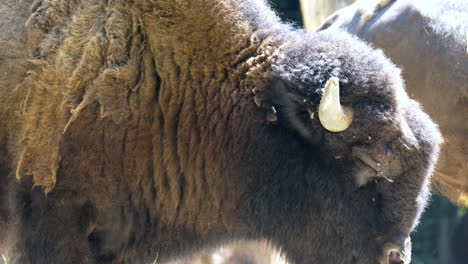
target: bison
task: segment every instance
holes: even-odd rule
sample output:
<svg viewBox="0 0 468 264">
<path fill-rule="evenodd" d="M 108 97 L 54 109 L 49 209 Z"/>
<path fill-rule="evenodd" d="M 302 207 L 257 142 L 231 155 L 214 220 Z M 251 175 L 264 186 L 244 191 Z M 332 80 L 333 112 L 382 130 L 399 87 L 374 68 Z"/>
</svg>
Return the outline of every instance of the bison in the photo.
<svg viewBox="0 0 468 264">
<path fill-rule="evenodd" d="M 403 68 L 403 77 L 406 82 L 407 90 L 411 97 L 416 98 L 435 121 L 439 124 L 445 139 L 436 173 L 433 182 L 434 190 L 450 199 L 453 203 L 464 206 L 468 206 L 468 142 L 468 73 L 468 1 L 442 0 L 418 1 L 403 0 L 391 1 L 384 1 L 388 6 L 384 8 L 366 8 L 366 1 L 359 1 L 349 7 L 339 10 L 324 23 L 319 30 L 330 29 L 340 29 L 356 35 L 361 39 L 383 50 L 398 66 Z"/>
<path fill-rule="evenodd" d="M 408 263 L 410 259 L 410 235 L 427 203 L 431 176 L 441 140 L 437 126 L 405 92 L 399 69 L 383 55 L 349 34 L 336 31 L 307 34 L 282 23 L 264 1 L 246 0 L 87 0 L 1 0 L 0 71 L 0 116 L 1 214 L 8 237 L 10 263 L 158 263 L 231 241 L 256 239 L 265 240 L 279 248 L 291 263 Z"/>
</svg>

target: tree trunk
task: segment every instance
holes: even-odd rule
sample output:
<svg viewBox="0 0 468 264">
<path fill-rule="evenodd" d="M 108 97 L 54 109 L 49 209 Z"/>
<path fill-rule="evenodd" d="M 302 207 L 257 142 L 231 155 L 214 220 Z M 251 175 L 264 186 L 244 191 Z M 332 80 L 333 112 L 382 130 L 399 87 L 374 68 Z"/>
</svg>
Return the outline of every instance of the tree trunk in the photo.
<svg viewBox="0 0 468 264">
<path fill-rule="evenodd" d="M 301 8 L 303 17 L 304 27 L 308 32 L 314 31 L 317 27 L 323 23 L 325 19 L 335 11 L 348 5 L 354 2 L 356 0 L 300 0 Z"/>
</svg>

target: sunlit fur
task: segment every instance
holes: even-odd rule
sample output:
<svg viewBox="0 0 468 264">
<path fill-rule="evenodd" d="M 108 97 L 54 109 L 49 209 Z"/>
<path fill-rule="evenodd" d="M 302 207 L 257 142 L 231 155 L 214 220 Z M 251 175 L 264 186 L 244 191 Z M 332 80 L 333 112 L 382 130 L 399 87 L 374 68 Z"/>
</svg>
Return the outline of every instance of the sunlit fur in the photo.
<svg viewBox="0 0 468 264">
<path fill-rule="evenodd" d="M 396 234 L 408 234 L 414 227 L 428 199 L 428 183 L 436 158 L 440 136 L 435 125 L 405 93 L 398 69 L 380 53 L 341 31 L 308 35 L 283 24 L 263 1 L 211 0 L 134 0 L 65 0 L 24 1 L 0 0 L 0 73 L 0 136 L 2 175 L 1 217 L 10 225 L 5 229 L 15 240 L 9 262 L 31 263 L 159 263 L 177 256 L 237 239 L 260 239 L 269 241 L 295 263 L 373 263 L 384 254 L 383 247 Z M 343 103 L 353 107 L 355 118 L 349 129 L 341 133 L 328 132 L 314 119 L 307 118 L 307 108 L 316 109 L 324 82 L 331 76 L 340 78 Z M 401 166 L 387 170 L 386 178 L 370 178 L 368 184 L 359 188 L 354 183 L 352 153 L 353 146 L 365 146 L 371 155 L 382 156 L 382 145 L 390 148 L 383 158 L 383 167 L 397 160 Z M 274 107 L 278 119 L 269 118 Z"/>
<path fill-rule="evenodd" d="M 468 202 L 464 202 L 464 193 L 468 193 L 468 151 L 468 140 L 466 140 L 468 133 L 466 118 L 468 111 L 468 62 L 467 47 L 468 1 L 448 0 L 397 0 L 386 7 L 377 11 L 375 19 L 371 20 L 365 27 L 358 27 L 359 13 L 358 9 L 366 5 L 366 1 L 358 1 L 354 4 L 338 11 L 327 21 L 322 25 L 321 29 L 335 30 L 340 29 L 356 35 L 363 40 L 383 50 L 395 64 L 404 69 L 402 75 L 405 80 L 407 93 L 420 102 L 424 109 L 439 125 L 445 140 L 432 184 L 437 193 L 462 206 L 468 206 Z"/>
</svg>

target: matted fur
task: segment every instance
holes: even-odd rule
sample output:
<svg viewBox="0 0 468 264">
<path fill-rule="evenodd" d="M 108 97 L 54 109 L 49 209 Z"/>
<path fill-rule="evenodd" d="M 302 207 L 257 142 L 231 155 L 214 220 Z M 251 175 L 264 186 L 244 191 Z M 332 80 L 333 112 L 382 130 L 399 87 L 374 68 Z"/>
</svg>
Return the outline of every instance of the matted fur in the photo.
<svg viewBox="0 0 468 264">
<path fill-rule="evenodd" d="M 405 93 L 399 70 L 379 51 L 375 51 L 351 36 L 338 32 L 308 35 L 284 25 L 263 1 L 207 0 L 176 1 L 172 0 L 9 1 L 2 0 L 0 48 L 1 121 L 0 126 L 2 181 L 8 184 L 8 198 L 2 190 L 1 207 L 11 224 L 9 231 L 17 239 L 12 260 L 21 263 L 150 263 L 157 257 L 159 261 L 238 239 L 265 239 L 281 249 L 291 261 L 325 263 L 375 263 L 386 257 L 385 248 L 399 235 L 407 236 L 415 226 L 428 198 L 428 185 L 441 138 L 435 125 Z M 341 78 L 342 102 L 353 106 L 355 118 L 351 127 L 342 134 L 325 131 L 317 119 L 309 120 L 307 110 L 316 111 L 325 81 L 332 76 Z M 369 184 L 359 189 L 354 183 L 352 154 L 355 146 L 365 147 L 369 155 L 381 158 L 385 177 L 370 177 Z"/>
</svg>

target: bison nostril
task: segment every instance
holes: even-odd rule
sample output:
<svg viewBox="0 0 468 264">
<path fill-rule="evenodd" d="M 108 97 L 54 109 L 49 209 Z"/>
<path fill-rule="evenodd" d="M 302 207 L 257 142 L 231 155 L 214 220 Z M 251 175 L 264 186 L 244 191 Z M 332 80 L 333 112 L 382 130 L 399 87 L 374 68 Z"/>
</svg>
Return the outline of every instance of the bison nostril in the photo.
<svg viewBox="0 0 468 264">
<path fill-rule="evenodd" d="M 392 237 L 391 241 L 390 241 L 383 246 L 383 254 L 381 259 L 379 263 L 388 264 L 407 264 L 411 262 L 411 242 L 410 237 L 402 233 L 399 233 Z"/>
<path fill-rule="evenodd" d="M 404 260 L 403 262 L 401 258 L 400 252 L 398 252 L 393 250 L 389 252 L 388 259 L 388 263 L 391 264 L 404 264 Z"/>
</svg>

